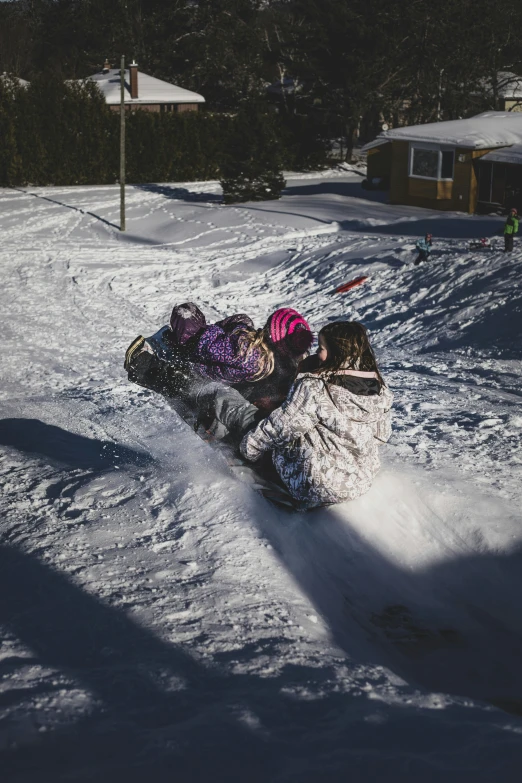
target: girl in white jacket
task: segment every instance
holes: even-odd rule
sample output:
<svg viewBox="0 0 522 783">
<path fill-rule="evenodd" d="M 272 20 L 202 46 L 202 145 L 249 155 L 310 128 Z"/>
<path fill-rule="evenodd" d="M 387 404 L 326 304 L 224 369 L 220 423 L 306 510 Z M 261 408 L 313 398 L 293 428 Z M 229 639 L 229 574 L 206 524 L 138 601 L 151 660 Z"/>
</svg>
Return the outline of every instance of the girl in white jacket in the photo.
<svg viewBox="0 0 522 783">
<path fill-rule="evenodd" d="M 368 491 L 380 466 L 378 445 L 387 441 L 391 433 L 390 411 L 393 397 L 382 379 L 364 326 L 360 323 L 344 321 L 329 324 L 320 331 L 317 355 L 308 361 L 308 371 L 299 374 L 284 404 L 243 437 L 240 449 L 246 459 L 255 462 L 266 452 L 271 451 L 274 465 L 280 477 L 292 495 L 305 508 L 337 503 L 357 497 Z"/>
</svg>

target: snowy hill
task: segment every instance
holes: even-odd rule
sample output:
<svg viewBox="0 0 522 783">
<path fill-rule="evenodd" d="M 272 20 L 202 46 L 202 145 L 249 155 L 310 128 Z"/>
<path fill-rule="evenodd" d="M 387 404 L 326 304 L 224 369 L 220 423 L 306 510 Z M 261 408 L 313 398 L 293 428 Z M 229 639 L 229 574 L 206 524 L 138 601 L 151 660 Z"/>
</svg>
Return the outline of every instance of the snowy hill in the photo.
<svg viewBox="0 0 522 783">
<path fill-rule="evenodd" d="M 497 235 L 491 251 L 469 251 L 468 239 L 501 231 L 503 220 L 391 206 L 361 190 L 358 174 L 334 170 L 321 176 L 295 175 L 281 201 L 221 207 L 217 182 L 128 187 L 128 233 L 119 234 L 117 188 L 0 190 L 3 338 L 0 432 L 1 513 L 0 584 L 1 754 L 6 781 L 162 780 L 279 783 L 405 781 L 512 783 L 522 770 L 522 632 L 519 618 L 522 593 L 520 342 L 522 327 L 522 250 L 505 257 Z M 184 424 L 164 399 L 128 383 L 122 368 L 124 349 L 138 333 L 149 334 L 167 320 L 173 303 L 194 299 L 211 318 L 242 310 L 261 325 L 273 309 L 288 304 L 302 311 L 315 329 L 340 316 L 361 320 L 371 329 L 384 375 L 396 396 L 394 434 L 383 454 L 383 470 L 368 495 L 332 509 L 292 515 L 275 509 L 232 475 L 225 462 Z M 435 235 L 431 264 L 413 267 L 413 242 L 428 229 Z M 333 294 L 335 287 L 364 273 L 370 280 L 346 295 Z"/>
</svg>

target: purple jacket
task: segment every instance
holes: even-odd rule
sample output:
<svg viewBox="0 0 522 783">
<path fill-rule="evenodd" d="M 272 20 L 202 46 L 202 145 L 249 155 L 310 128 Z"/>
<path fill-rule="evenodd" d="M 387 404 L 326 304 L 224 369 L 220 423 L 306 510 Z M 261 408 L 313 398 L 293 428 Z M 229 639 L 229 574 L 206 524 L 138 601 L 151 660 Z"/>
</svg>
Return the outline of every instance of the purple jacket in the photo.
<svg viewBox="0 0 522 783">
<path fill-rule="evenodd" d="M 194 365 L 194 369 L 201 375 L 210 379 L 223 381 L 233 384 L 253 380 L 263 368 L 264 354 L 258 349 L 251 350 L 247 358 L 243 356 L 244 351 L 241 344 L 245 329 L 252 330 L 254 326 L 250 318 L 243 314 L 237 314 L 206 327 L 199 338 L 191 359 Z"/>
</svg>

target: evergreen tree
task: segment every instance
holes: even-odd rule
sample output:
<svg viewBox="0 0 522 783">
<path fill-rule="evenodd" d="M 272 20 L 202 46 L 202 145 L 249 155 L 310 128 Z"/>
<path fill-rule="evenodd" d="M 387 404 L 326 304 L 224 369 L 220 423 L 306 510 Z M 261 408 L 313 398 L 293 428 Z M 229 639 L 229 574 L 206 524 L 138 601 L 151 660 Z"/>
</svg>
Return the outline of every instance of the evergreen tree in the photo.
<svg viewBox="0 0 522 783">
<path fill-rule="evenodd" d="M 117 177 L 117 118 L 86 88 L 63 87 L 64 80 L 86 77 L 100 68 L 106 57 L 116 66 L 122 53 L 137 59 L 143 71 L 204 94 L 206 101 L 206 118 L 129 116 L 128 131 L 130 140 L 129 171 L 134 181 L 217 176 L 223 163 L 224 179 L 237 179 L 234 143 L 240 151 L 243 141 L 227 142 L 232 127 L 245 122 L 243 104 L 262 102 L 269 84 L 291 78 L 296 89 L 275 99 L 278 117 L 262 118 L 261 124 L 271 128 L 268 138 L 278 138 L 277 161 L 274 168 L 319 166 L 324 162 L 331 139 L 341 138 L 345 158 L 350 156 L 352 143 L 372 139 L 383 124 L 412 124 L 466 116 L 502 106 L 502 86 L 509 86 L 509 73 L 522 74 L 522 4 L 507 0 L 408 0 L 335 0 L 168 0 L 5 0 L 0 3 L 0 70 L 32 81 L 28 92 L 2 98 L 2 180 L 39 182 L 114 181 Z M 241 155 L 245 163 L 250 158 L 245 150 Z M 265 172 L 273 165 L 265 159 Z M 276 191 L 275 181 L 267 186 Z"/>
<path fill-rule="evenodd" d="M 30 20 L 25 3 L 15 0 L 4 0 L 0 5 L 0 72 L 20 77 L 29 72 L 34 58 L 33 41 Z"/>
<path fill-rule="evenodd" d="M 227 140 L 222 166 L 222 182 L 224 204 L 275 199 L 279 198 L 286 184 L 282 172 L 282 159 L 280 143 L 273 117 L 254 104 L 248 103 L 239 113 L 235 119 L 234 126 Z"/>
<path fill-rule="evenodd" d="M 3 141 L 0 145 L 0 184 L 13 186 L 19 184 L 22 167 L 22 160 L 19 154 L 16 134 L 17 120 L 17 105 L 21 94 L 24 89 L 16 80 L 3 75 L 0 79 L 0 137 Z"/>
</svg>

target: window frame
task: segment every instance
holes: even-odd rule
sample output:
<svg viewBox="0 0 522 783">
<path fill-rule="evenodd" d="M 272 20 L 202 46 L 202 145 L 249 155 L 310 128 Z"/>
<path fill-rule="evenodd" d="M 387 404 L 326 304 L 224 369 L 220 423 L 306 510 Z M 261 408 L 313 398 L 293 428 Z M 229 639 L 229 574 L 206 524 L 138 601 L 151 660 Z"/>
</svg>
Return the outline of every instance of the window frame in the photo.
<svg viewBox="0 0 522 783">
<path fill-rule="evenodd" d="M 421 142 L 410 142 L 409 159 L 409 166 L 408 177 L 434 182 L 442 181 L 443 182 L 454 181 L 455 169 L 455 147 L 448 145 L 433 144 Z M 413 173 L 414 152 L 416 149 L 434 152 L 438 153 L 437 176 L 433 177 Z M 452 177 L 441 177 L 442 170 L 442 152 L 452 152 L 453 156 Z"/>
</svg>

